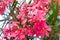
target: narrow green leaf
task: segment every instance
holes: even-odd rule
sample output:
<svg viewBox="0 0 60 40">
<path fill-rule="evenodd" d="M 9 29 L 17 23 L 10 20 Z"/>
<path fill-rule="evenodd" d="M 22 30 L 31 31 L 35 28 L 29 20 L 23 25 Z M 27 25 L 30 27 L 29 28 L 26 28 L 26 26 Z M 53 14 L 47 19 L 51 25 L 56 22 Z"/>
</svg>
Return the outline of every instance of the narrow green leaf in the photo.
<svg viewBox="0 0 60 40">
<path fill-rule="evenodd" d="M 49 16 L 48 21 L 47 19 L 48 24 L 49 24 L 53 23 L 51 22 L 53 19 L 53 12 L 55 11 L 54 6 L 54 2 L 55 1 L 51 0 L 51 2 L 50 6 L 52 10 L 52 14 L 50 15 Z"/>
<path fill-rule="evenodd" d="M 54 19 L 53 23 L 55 23 L 57 19 L 59 9 L 58 0 L 56 0 L 56 8 L 54 12 Z"/>
</svg>

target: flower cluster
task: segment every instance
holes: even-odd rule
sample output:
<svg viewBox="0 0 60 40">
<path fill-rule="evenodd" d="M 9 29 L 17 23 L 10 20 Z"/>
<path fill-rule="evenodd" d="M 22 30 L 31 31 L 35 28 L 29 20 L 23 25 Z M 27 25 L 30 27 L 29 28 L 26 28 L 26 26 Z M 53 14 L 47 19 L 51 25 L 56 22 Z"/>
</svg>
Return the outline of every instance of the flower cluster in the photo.
<svg viewBox="0 0 60 40">
<path fill-rule="evenodd" d="M 48 0 L 44 0 L 40 1 L 41 0 L 35 0 L 34 3 L 30 4 L 28 4 L 24 3 L 21 7 L 19 15 L 18 14 L 17 18 L 22 26 L 25 28 L 27 27 L 30 28 L 30 29 L 32 32 L 32 34 L 29 34 L 30 36 L 36 34 L 37 37 L 40 36 L 43 38 L 45 35 L 48 36 L 49 36 L 49 33 L 47 32 L 51 31 L 51 28 L 46 24 L 46 20 L 45 16 L 49 9 L 48 7 L 49 3 L 49 1 Z M 27 30 L 27 32 L 28 32 L 28 31 Z M 30 32 L 30 33 L 31 33 L 31 32 Z"/>
<path fill-rule="evenodd" d="M 32 38 L 35 34 L 37 38 L 38 37 L 41 36 L 43 39 L 45 35 L 46 36 L 49 37 L 49 31 L 51 31 L 51 27 L 46 24 L 46 17 L 45 17 L 47 12 L 49 11 L 49 7 L 48 6 L 50 2 L 50 0 L 34 0 L 34 2 L 30 4 L 24 3 L 19 9 L 19 13 L 16 17 L 17 21 L 10 21 L 12 22 L 8 24 L 8 28 L 7 28 L 3 30 L 4 34 L 4 38 L 9 40 L 13 38 L 15 40 L 27 40 L 26 37 L 27 36 L 31 36 Z M 3 7 L 4 7 L 4 6 L 3 5 Z M 2 11 L 3 11 L 3 10 L 2 9 Z"/>
</svg>

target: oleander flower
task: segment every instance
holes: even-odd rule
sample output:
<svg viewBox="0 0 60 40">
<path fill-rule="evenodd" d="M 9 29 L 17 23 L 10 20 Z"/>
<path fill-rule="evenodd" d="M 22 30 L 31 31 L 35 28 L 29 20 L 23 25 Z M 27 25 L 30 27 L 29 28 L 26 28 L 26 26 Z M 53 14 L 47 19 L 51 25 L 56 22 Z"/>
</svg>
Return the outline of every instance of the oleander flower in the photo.
<svg viewBox="0 0 60 40">
<path fill-rule="evenodd" d="M 16 23 L 17 22 L 13 22 L 10 24 L 8 24 L 8 28 L 6 28 L 3 30 L 4 34 L 4 37 L 7 37 L 9 39 L 13 37 L 15 38 L 19 33 L 20 35 L 20 30 L 21 30 Z"/>
<path fill-rule="evenodd" d="M 17 40 L 27 40 L 24 34 L 20 34 L 19 33 L 18 38 Z"/>
<path fill-rule="evenodd" d="M 9 3 L 13 3 L 15 1 L 13 0 L 2 0 L 3 2 L 8 3 L 9 6 Z"/>
<path fill-rule="evenodd" d="M 48 36 L 49 38 L 49 33 L 47 32 L 51 31 L 51 28 L 43 21 L 38 21 L 34 24 L 33 28 L 35 33 L 37 37 L 40 36 L 43 38 L 45 37 L 43 36 Z"/>
<path fill-rule="evenodd" d="M 0 13 L 1 15 L 4 14 L 5 10 L 9 5 L 9 4 L 14 2 L 14 0 L 1 0 L 0 5 Z"/>
<path fill-rule="evenodd" d="M 4 12 L 7 6 L 7 4 L 2 1 L 1 3 L 0 1 L 0 14 L 4 14 Z"/>
</svg>

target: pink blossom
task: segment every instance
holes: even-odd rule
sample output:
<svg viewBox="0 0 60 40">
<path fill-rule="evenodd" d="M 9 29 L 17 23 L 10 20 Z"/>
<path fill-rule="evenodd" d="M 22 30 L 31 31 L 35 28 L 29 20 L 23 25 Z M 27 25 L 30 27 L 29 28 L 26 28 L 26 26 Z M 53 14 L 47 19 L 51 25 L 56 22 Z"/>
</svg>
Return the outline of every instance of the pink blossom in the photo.
<svg viewBox="0 0 60 40">
<path fill-rule="evenodd" d="M 49 4 L 51 1 L 52 0 L 42 0 L 42 3 Z"/>
<path fill-rule="evenodd" d="M 38 38 L 39 34 L 43 39 L 45 35 L 49 37 L 49 33 L 47 32 L 51 31 L 51 29 L 44 21 L 40 22 L 39 21 L 35 23 L 33 28 L 34 28 L 35 33 Z"/>
<path fill-rule="evenodd" d="M 20 30 L 21 30 L 15 22 L 14 25 L 11 25 L 14 23 L 12 22 L 13 23 L 8 25 L 8 28 L 5 28 L 4 31 L 4 37 L 8 37 L 7 38 L 9 37 L 9 40 L 12 36 L 13 37 L 15 38 L 19 33 L 20 35 Z"/>
<path fill-rule="evenodd" d="M 46 3 L 46 4 L 50 2 L 50 0 L 33 0 L 37 3 L 40 1 L 42 2 L 40 3 Z"/>
<path fill-rule="evenodd" d="M 26 25 L 27 19 L 22 20 L 22 23 L 21 23 L 24 27 Z"/>
<path fill-rule="evenodd" d="M 13 0 L 1 0 L 4 2 L 10 4 L 8 3 L 13 3 L 15 1 Z"/>
<path fill-rule="evenodd" d="M 22 28 L 21 31 L 23 34 L 28 35 L 28 32 L 25 31 L 28 31 L 27 28 Z"/>
<path fill-rule="evenodd" d="M 32 37 L 34 34 L 33 28 L 30 26 L 25 27 L 27 28 L 28 35 Z"/>
<path fill-rule="evenodd" d="M 4 14 L 4 12 L 6 8 L 7 6 L 8 8 L 9 3 L 15 1 L 13 0 L 2 0 L 0 3 L 0 14 Z"/>
<path fill-rule="evenodd" d="M 27 40 L 24 34 L 20 34 L 19 33 L 18 38 L 17 40 Z"/>
<path fill-rule="evenodd" d="M 9 0 L 10 3 L 13 3 L 15 1 L 13 0 Z"/>
<path fill-rule="evenodd" d="M 3 2 L 0 2 L 0 14 L 4 14 L 5 9 L 7 5 Z"/>
</svg>

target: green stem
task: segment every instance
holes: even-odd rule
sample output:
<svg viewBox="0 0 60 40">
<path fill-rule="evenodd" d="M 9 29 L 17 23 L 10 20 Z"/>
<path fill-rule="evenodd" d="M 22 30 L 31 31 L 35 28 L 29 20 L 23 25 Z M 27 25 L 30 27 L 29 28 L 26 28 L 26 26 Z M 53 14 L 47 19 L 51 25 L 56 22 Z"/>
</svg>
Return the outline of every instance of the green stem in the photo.
<svg viewBox="0 0 60 40">
<path fill-rule="evenodd" d="M 11 7 L 10 13 L 11 11 L 10 15 L 13 16 L 13 20 L 17 21 L 15 20 L 18 20 L 16 18 L 16 14 L 14 14 L 14 10 L 17 4 L 17 2 L 18 1 L 14 0 L 14 2 L 12 6 Z"/>
</svg>

